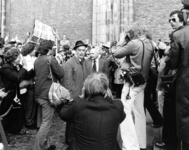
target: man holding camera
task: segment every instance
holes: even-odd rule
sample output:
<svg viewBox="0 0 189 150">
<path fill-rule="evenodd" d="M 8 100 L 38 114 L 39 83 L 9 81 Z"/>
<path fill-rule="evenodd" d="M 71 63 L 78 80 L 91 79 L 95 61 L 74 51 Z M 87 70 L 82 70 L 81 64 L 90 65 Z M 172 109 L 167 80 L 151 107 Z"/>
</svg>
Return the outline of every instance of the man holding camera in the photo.
<svg viewBox="0 0 189 150">
<path fill-rule="evenodd" d="M 177 129 L 177 136 L 181 139 L 182 143 L 182 150 L 188 150 L 189 148 L 189 108 L 188 110 L 189 104 L 189 92 L 188 94 L 189 88 L 189 77 L 188 79 L 189 73 L 189 57 L 188 59 L 189 53 L 189 24 L 189 1 L 187 0 L 181 0 L 184 5 L 184 9 L 182 9 L 184 20 L 185 25 L 182 29 L 175 31 L 172 35 L 170 48 L 169 53 L 169 59 L 167 63 L 167 64 L 170 69 L 177 69 L 176 86 L 176 109 Z"/>
<path fill-rule="evenodd" d="M 146 119 L 144 109 L 144 92 L 152 58 L 153 56 L 153 49 L 152 45 L 149 41 L 144 34 L 145 30 L 144 29 L 140 29 L 138 24 L 135 24 L 128 33 L 122 33 L 120 36 L 120 40 L 117 45 L 114 55 L 117 58 L 121 58 L 126 57 L 124 62 L 121 66 L 122 70 L 126 71 L 126 76 L 123 89 L 122 91 L 121 100 L 124 106 L 124 110 L 127 116 L 120 126 L 120 130 L 123 143 L 122 144 L 122 150 L 137 150 L 142 149 L 140 150 L 146 149 Z M 125 45 L 126 41 L 129 37 L 130 41 Z M 134 121 L 133 119 L 132 112 L 134 115 Z"/>
</svg>

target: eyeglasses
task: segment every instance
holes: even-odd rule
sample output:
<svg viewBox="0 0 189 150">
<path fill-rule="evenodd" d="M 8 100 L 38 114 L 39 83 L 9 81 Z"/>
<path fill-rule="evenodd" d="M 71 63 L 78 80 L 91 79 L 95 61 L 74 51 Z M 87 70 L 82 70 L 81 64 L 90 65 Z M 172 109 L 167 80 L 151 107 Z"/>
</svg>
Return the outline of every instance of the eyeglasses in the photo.
<svg viewBox="0 0 189 150">
<path fill-rule="evenodd" d="M 169 20 L 169 24 L 171 21 L 176 22 L 176 19 L 174 18 L 170 19 Z"/>
</svg>

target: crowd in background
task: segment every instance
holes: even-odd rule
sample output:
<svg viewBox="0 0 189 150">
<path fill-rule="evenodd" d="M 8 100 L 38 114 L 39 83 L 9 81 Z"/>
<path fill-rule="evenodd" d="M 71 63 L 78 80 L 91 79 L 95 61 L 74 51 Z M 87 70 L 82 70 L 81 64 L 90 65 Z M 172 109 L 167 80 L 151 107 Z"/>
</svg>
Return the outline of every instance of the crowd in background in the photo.
<svg viewBox="0 0 189 150">
<path fill-rule="evenodd" d="M 38 129 L 34 145 L 32 150 L 51 150 L 56 149 L 56 145 L 51 145 L 48 135 L 51 127 L 55 110 L 62 120 L 66 121 L 65 142 L 70 150 L 78 147 L 85 149 L 140 150 L 146 149 L 146 109 L 152 117 L 153 122 L 152 127 L 157 128 L 162 127 L 162 139 L 154 144 L 160 148 L 168 148 L 175 149 L 180 146 L 178 140 L 182 141 L 183 150 L 188 149 L 188 141 L 189 137 L 187 131 L 188 118 L 187 109 L 183 109 L 182 98 L 188 103 L 188 96 L 184 93 L 187 86 L 184 81 L 186 76 L 179 77 L 185 72 L 187 75 L 188 54 L 183 47 L 186 45 L 186 51 L 188 47 L 189 39 L 185 39 L 188 31 L 188 18 L 182 14 L 188 14 L 188 11 L 171 11 L 169 22 L 173 30 L 170 36 L 170 42 L 159 41 L 155 43 L 149 30 L 140 27 L 140 24 L 134 24 L 129 31 L 121 33 L 119 41 L 93 46 L 87 39 L 85 42 L 78 40 L 72 48 L 70 42 L 65 36 L 60 43 L 60 48 L 58 49 L 54 42 L 47 40 L 42 40 L 35 42 L 30 39 L 24 43 L 13 41 L 6 43 L 1 37 L 0 42 L 1 53 L 0 54 L 0 89 L 1 102 L 0 109 L 0 114 L 4 114 L 12 106 L 11 112 L 3 119 L 4 130 L 16 134 L 27 134 L 29 129 Z M 71 97 L 75 100 L 55 107 L 51 106 L 48 99 L 48 93 L 53 80 L 69 90 Z M 52 77 L 49 77 L 50 73 L 49 66 L 52 71 Z M 175 81 L 179 82 L 183 86 L 180 87 Z M 179 52 L 183 49 L 184 53 Z M 136 83 L 134 80 L 137 75 Z M 181 42 L 178 39 L 183 38 Z"/>
</svg>

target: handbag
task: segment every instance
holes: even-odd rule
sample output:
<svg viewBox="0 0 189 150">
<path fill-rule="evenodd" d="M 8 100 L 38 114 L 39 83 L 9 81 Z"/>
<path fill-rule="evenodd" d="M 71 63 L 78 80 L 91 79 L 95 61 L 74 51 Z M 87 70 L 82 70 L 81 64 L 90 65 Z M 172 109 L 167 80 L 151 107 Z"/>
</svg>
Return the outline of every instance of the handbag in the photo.
<svg viewBox="0 0 189 150">
<path fill-rule="evenodd" d="M 170 92 L 174 92 L 176 87 L 175 82 L 176 76 L 171 74 L 172 75 L 165 75 L 160 77 L 162 81 L 162 83 L 161 83 L 164 88 L 165 91 Z"/>
<path fill-rule="evenodd" d="M 46 58 L 48 59 L 48 64 L 50 72 L 50 76 L 49 76 L 52 80 L 52 84 L 49 91 L 48 95 L 49 101 L 52 106 L 56 106 L 61 104 L 62 103 L 66 103 L 71 100 L 71 97 L 70 92 L 57 81 L 57 82 L 54 81 L 53 76 L 52 70 L 50 64 L 51 61 L 50 58 Z"/>
<path fill-rule="evenodd" d="M 146 82 L 141 72 L 143 68 L 143 64 L 144 54 L 144 48 L 145 50 L 144 44 L 142 40 L 139 40 L 142 42 L 143 46 L 143 51 L 141 64 L 141 68 L 140 72 L 133 73 L 129 73 L 128 75 L 130 80 L 134 85 L 135 86 L 139 86 L 146 83 Z"/>
<path fill-rule="evenodd" d="M 129 74 L 130 81 L 135 85 L 133 86 L 139 86 L 143 84 L 145 84 L 145 80 L 142 74 L 139 72 L 140 73 L 135 73 Z"/>
</svg>

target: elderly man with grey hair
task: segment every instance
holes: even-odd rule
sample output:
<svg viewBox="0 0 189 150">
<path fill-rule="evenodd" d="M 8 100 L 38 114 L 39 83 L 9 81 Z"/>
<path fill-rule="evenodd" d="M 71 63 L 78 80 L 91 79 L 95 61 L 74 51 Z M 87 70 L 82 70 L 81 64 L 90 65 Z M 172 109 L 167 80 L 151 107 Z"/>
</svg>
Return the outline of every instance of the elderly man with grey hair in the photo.
<svg viewBox="0 0 189 150">
<path fill-rule="evenodd" d="M 121 67 L 125 71 L 127 76 L 125 80 L 124 86 L 122 90 L 121 100 L 124 106 L 124 110 L 127 116 L 120 126 L 121 136 L 123 141 L 122 146 L 122 150 L 133 150 L 146 149 L 146 119 L 144 109 L 144 91 L 146 84 L 147 79 L 153 54 L 153 49 L 151 44 L 144 34 L 144 30 L 138 27 L 141 26 L 137 25 L 133 25 L 129 33 L 122 33 L 120 36 L 120 40 L 117 45 L 114 55 L 116 58 L 120 58 L 127 57 Z M 130 40 L 126 45 L 126 36 L 129 36 Z M 134 121 L 132 115 L 132 111 L 134 115 Z"/>
<path fill-rule="evenodd" d="M 80 97 L 77 98 L 72 102 L 67 105 L 61 106 L 61 105 L 57 107 L 57 111 L 61 119 L 65 121 L 69 121 L 73 122 L 74 126 L 74 136 L 71 141 L 67 149 L 70 150 L 76 149 L 87 150 L 121 150 L 116 139 L 119 125 L 125 118 L 125 114 L 123 108 L 123 104 L 118 100 L 114 100 L 111 98 L 111 94 L 109 94 L 109 81 L 106 75 L 102 73 L 93 73 L 87 77 L 84 83 L 83 94 L 82 98 Z"/>
<path fill-rule="evenodd" d="M 87 59 L 85 63 L 87 72 L 87 75 L 91 75 L 89 74 L 96 72 L 100 72 L 105 73 L 108 77 L 109 72 L 108 70 L 108 66 L 107 62 L 103 59 L 99 57 L 101 49 L 102 48 L 98 46 L 96 47 L 91 49 L 90 52 L 90 58 Z"/>
</svg>

